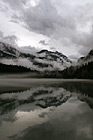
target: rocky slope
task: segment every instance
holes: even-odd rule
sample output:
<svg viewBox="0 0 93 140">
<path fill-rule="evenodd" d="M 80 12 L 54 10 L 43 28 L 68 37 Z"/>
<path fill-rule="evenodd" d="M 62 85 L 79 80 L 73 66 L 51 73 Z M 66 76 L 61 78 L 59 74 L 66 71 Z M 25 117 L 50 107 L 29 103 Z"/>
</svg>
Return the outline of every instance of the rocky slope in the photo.
<svg viewBox="0 0 93 140">
<path fill-rule="evenodd" d="M 84 64 L 85 63 L 92 62 L 93 60 L 93 50 L 91 50 L 88 54 L 87 56 L 83 57 L 81 57 L 78 61 L 79 64 Z"/>
<path fill-rule="evenodd" d="M 29 53 L 27 53 L 23 52 L 18 49 L 13 47 L 8 44 L 7 44 L 0 42 L 0 63 L 10 65 L 14 65 L 23 66 L 27 68 L 30 68 L 31 70 L 44 71 L 51 71 L 62 70 L 70 66 L 72 62 L 63 54 L 58 52 L 59 51 L 53 52 L 46 50 L 42 50 L 33 54 Z"/>
</svg>

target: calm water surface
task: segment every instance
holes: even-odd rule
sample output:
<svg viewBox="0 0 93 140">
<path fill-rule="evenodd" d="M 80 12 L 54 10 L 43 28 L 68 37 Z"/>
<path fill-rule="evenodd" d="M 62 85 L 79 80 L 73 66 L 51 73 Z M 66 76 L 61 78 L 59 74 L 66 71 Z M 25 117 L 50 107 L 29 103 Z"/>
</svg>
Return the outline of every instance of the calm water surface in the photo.
<svg viewBox="0 0 93 140">
<path fill-rule="evenodd" d="M 0 140 L 93 140 L 93 81 L 75 80 L 57 80 L 31 79 L 1 79 L 0 82 Z"/>
</svg>

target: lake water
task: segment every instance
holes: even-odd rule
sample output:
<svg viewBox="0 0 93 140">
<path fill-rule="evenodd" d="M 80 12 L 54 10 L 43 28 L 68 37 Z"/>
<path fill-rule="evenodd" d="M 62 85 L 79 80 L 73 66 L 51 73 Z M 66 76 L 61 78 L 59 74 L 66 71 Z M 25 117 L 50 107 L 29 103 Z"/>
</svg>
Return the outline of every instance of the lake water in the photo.
<svg viewBox="0 0 93 140">
<path fill-rule="evenodd" d="M 93 140 L 93 81 L 89 80 L 77 80 L 45 79 L 0 79 L 0 140 Z"/>
</svg>

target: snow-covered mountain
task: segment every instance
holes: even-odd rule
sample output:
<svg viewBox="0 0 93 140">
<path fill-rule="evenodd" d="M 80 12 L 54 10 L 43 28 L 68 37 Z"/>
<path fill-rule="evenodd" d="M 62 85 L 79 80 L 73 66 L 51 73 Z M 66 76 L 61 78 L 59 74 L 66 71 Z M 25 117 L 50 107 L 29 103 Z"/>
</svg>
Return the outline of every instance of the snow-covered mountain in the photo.
<svg viewBox="0 0 93 140">
<path fill-rule="evenodd" d="M 61 53 L 57 52 L 59 51 L 53 52 L 46 50 L 42 50 L 33 54 L 24 52 L 19 49 L 17 49 L 8 44 L 7 44 L 0 42 L 0 63 L 6 64 L 9 65 L 15 65 L 22 66 L 32 69 L 30 70 L 45 71 L 49 71 L 62 70 L 70 66 L 72 62 L 67 58 L 69 57 L 67 57 Z"/>
<path fill-rule="evenodd" d="M 84 64 L 90 62 L 92 62 L 93 60 L 93 50 L 91 50 L 88 54 L 87 56 L 83 57 L 82 56 L 79 60 L 78 58 L 78 64 Z"/>
</svg>

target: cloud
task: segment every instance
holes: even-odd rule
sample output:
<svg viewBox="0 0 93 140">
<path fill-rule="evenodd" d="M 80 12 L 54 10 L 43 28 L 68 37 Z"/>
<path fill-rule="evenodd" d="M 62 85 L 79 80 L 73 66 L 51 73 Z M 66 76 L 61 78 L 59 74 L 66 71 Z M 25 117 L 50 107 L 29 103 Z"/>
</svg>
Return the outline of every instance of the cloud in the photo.
<svg viewBox="0 0 93 140">
<path fill-rule="evenodd" d="M 3 36 L 3 32 L 1 30 L 0 32 L 0 38 L 4 37 Z"/>
<path fill-rule="evenodd" d="M 7 43 L 15 47 L 18 47 L 17 44 L 18 37 L 14 35 L 12 35 L 4 36 L 3 32 L 0 31 L 0 41 L 6 43 Z"/>
<path fill-rule="evenodd" d="M 69 28 L 74 28 L 73 20 L 72 23 L 70 20 L 69 25 L 67 21 L 69 20 L 68 18 L 68 20 L 63 17 L 62 17 L 59 15 L 57 10 L 53 4 L 51 0 L 42 0 L 35 6 L 34 7 L 30 6 L 26 8 L 25 8 L 27 4 L 26 3 L 24 0 L 18 0 L 16 4 L 12 1 L 14 0 L 7 0 L 7 2 L 13 10 L 15 7 L 15 12 L 12 17 L 14 19 L 18 21 L 18 20 L 22 22 L 24 22 L 26 28 L 31 31 L 41 34 L 48 36 L 52 36 L 56 31 L 58 27 L 58 29 L 60 28 L 61 30 L 62 26 L 64 29 L 64 27 Z M 29 1 L 31 0 L 27 0 Z"/>
<path fill-rule="evenodd" d="M 40 51 L 41 50 L 34 48 L 36 47 L 28 46 L 23 46 L 19 48 L 21 49 L 20 50 L 27 53 L 31 53 L 32 54 Z"/>
<path fill-rule="evenodd" d="M 51 47 L 49 48 L 53 51 L 56 51 L 56 48 L 55 47 Z"/>
<path fill-rule="evenodd" d="M 14 11 L 14 9 L 19 11 L 21 7 L 22 10 L 23 4 L 27 3 L 24 1 L 26 0 L 17 0 L 16 2 L 13 0 L 6 0 L 8 1 L 4 0 L 3 1 L 3 2 L 9 5 L 11 9 L 13 9 Z"/>
<path fill-rule="evenodd" d="M 80 56 L 76 55 L 71 55 L 69 56 L 70 60 L 75 61 L 77 61 L 78 58 L 79 60 Z"/>
<path fill-rule="evenodd" d="M 45 40 L 42 40 L 38 43 L 45 46 L 49 45 L 48 44 L 48 42 L 47 44 Z"/>
<path fill-rule="evenodd" d="M 49 40 L 48 45 L 50 45 L 50 47 L 53 47 L 62 51 L 64 48 L 68 49 L 68 53 L 72 48 L 72 52 L 73 54 L 75 50 L 79 52 L 79 53 L 83 55 L 87 53 L 89 50 L 93 49 L 93 45 L 92 47 L 93 41 L 93 34 L 92 30 L 93 20 L 92 22 L 93 17 L 92 12 L 93 14 L 93 1 L 91 0 L 76 0 L 78 1 L 72 0 L 31 0 L 17 0 L 16 2 L 13 0 L 2 0 L 4 4 L 8 5 L 8 7 L 12 9 L 12 12 L 10 21 L 12 22 L 21 24 L 25 28 L 31 32 L 34 32 L 41 35 L 41 34 L 49 38 L 50 42 Z M 38 43 L 47 46 L 47 44 L 44 40 L 40 39 L 42 40 Z"/>
</svg>

